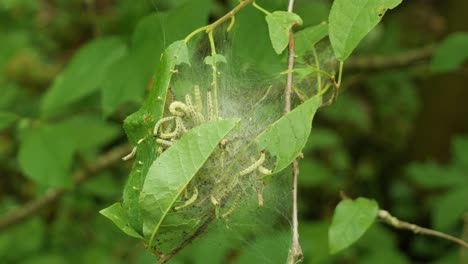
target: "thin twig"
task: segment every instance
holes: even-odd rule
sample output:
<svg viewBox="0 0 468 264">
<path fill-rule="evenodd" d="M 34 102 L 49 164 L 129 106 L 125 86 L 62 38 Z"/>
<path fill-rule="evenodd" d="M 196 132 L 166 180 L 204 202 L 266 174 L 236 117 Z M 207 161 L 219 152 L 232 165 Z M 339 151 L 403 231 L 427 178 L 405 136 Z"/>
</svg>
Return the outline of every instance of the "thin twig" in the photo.
<svg viewBox="0 0 468 264">
<path fill-rule="evenodd" d="M 45 195 L 29 202 L 15 209 L 0 219 L 0 232 L 12 226 L 20 223 L 39 212 L 39 211 L 61 198 L 69 189 L 63 188 L 55 188 L 49 190 Z M 120 161 L 122 156 L 126 154 L 129 150 L 129 146 L 127 144 L 116 147 L 104 154 L 93 163 L 83 168 L 76 171 L 72 176 L 73 185 L 78 185 L 92 176 L 116 163 Z"/>
<path fill-rule="evenodd" d="M 432 56 L 437 47 L 434 43 L 420 48 L 406 51 L 399 54 L 383 56 L 355 56 L 346 61 L 346 67 L 348 72 L 371 71 L 375 71 L 410 66 L 417 63 L 429 60 Z"/>
<path fill-rule="evenodd" d="M 426 235 L 431 236 L 438 237 L 455 243 L 467 249 L 468 249 L 468 243 L 460 239 L 444 233 L 430 229 L 426 228 L 410 223 L 400 220 L 393 216 L 387 211 L 383 210 L 379 210 L 378 214 L 378 218 L 383 222 L 393 227 L 398 229 L 402 229 L 411 231 L 416 234 Z"/>
<path fill-rule="evenodd" d="M 299 240 L 298 219 L 297 196 L 297 188 L 299 172 L 299 166 L 296 158 L 293 162 L 293 166 L 292 193 L 293 197 L 292 226 L 292 242 L 288 258 L 288 264 L 292 264 L 303 261 L 303 255 L 301 247 Z M 289 33 L 288 62 L 288 68 L 287 81 L 285 91 L 285 105 L 284 112 L 287 113 L 291 111 L 291 97 L 293 85 L 293 72 L 295 60 L 295 50 L 294 35 L 291 29 Z M 289 0 L 288 8 L 288 12 L 293 12 L 294 4 L 294 0 Z"/>
</svg>

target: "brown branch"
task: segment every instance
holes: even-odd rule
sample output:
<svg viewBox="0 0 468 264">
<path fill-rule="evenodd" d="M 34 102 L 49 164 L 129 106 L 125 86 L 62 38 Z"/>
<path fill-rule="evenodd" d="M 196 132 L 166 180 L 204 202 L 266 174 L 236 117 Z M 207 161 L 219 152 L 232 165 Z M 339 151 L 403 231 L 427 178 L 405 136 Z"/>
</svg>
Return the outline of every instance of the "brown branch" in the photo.
<svg viewBox="0 0 468 264">
<path fill-rule="evenodd" d="M 444 233 L 430 229 L 418 226 L 414 224 L 402 221 L 393 216 L 387 211 L 383 210 L 379 210 L 378 217 L 381 221 L 395 228 L 400 229 L 412 231 L 413 233 L 418 234 L 432 236 L 441 238 L 455 243 L 467 249 L 468 249 L 468 243 L 460 239 Z"/>
<path fill-rule="evenodd" d="M 45 195 L 29 202 L 15 209 L 0 219 L 0 232 L 12 226 L 20 223 L 39 212 L 39 211 L 61 198 L 66 193 L 68 189 L 64 188 L 54 188 L 47 191 Z M 83 168 L 76 171 L 72 176 L 73 185 L 78 185 L 92 176 L 121 160 L 121 157 L 125 155 L 129 150 L 129 145 L 121 145 L 111 150 L 104 154 L 93 163 Z"/>
<path fill-rule="evenodd" d="M 299 167 L 297 159 L 293 160 L 292 191 L 293 198 L 292 225 L 292 243 L 289 252 L 288 260 L 288 264 L 293 264 L 299 262 L 303 260 L 303 254 L 301 246 L 299 240 L 298 219 L 297 196 L 297 190 L 299 171 Z M 291 29 L 289 33 L 288 60 L 288 68 L 287 81 L 285 91 L 285 105 L 284 112 L 287 113 L 291 111 L 291 97 L 293 85 L 293 72 L 295 60 L 295 48 L 294 35 Z M 294 4 L 294 0 L 289 0 L 288 8 L 288 12 L 293 12 Z"/>
<path fill-rule="evenodd" d="M 421 62 L 428 61 L 432 56 L 437 47 L 434 43 L 420 48 L 406 51 L 399 54 L 383 56 L 379 55 L 373 56 L 357 56 L 353 57 L 346 61 L 346 65 L 347 71 L 351 72 L 368 71 L 375 71 L 389 69 L 394 68 L 398 68 L 410 66 Z"/>
</svg>

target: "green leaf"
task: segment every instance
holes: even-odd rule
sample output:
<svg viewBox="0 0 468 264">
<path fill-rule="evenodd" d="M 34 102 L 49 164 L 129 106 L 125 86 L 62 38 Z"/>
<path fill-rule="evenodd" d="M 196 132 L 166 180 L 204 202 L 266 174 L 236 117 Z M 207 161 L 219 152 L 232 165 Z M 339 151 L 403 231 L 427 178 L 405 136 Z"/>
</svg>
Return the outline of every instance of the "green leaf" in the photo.
<svg viewBox="0 0 468 264">
<path fill-rule="evenodd" d="M 302 19 L 296 14 L 290 12 L 282 11 L 276 11 L 266 16 L 266 20 L 268 25 L 270 38 L 272 44 L 274 49 L 277 54 L 281 54 L 288 45 L 289 41 L 289 32 L 294 24 L 302 25 Z"/>
<path fill-rule="evenodd" d="M 98 90 L 99 86 L 103 81 L 110 66 L 114 62 L 126 54 L 126 47 L 122 40 L 112 37 L 93 40 L 82 47 L 73 57 L 64 71 L 55 80 L 43 99 L 41 107 L 42 113 L 47 116 L 52 115 L 69 105 L 89 95 Z"/>
<path fill-rule="evenodd" d="M 442 231 L 449 231 L 453 227 L 459 222 L 462 222 L 463 217 L 463 213 L 468 210 L 468 203 L 465 201 L 468 201 L 468 186 L 464 185 L 456 188 L 451 189 L 443 196 L 434 201 L 434 206 L 432 214 L 433 216 L 433 221 L 435 229 Z"/>
<path fill-rule="evenodd" d="M 91 151 L 95 151 L 100 147 L 116 138 L 120 132 L 117 126 L 109 124 L 98 117 L 89 115 L 76 116 L 57 124 L 44 124 L 38 127 L 23 131 L 20 146 L 18 157 L 21 168 L 28 177 L 41 184 L 47 186 L 71 186 L 70 170 L 73 154 L 77 151 L 84 152 Z"/>
<path fill-rule="evenodd" d="M 234 128 L 239 121 L 238 119 L 229 119 L 204 124 L 194 128 L 189 131 L 178 141 L 170 148 L 165 151 L 151 166 L 143 186 L 144 191 L 140 196 L 140 204 L 142 209 L 143 223 L 143 232 L 146 237 L 154 237 L 169 212 L 173 207 L 176 200 L 187 186 L 191 180 L 209 157 L 221 140 Z"/>
<path fill-rule="evenodd" d="M 337 59 L 343 61 L 347 59 L 359 43 L 380 21 L 387 10 L 392 9 L 399 5 L 403 0 L 355 0 L 351 1 L 347 0 L 335 0 L 332 6 L 329 16 L 329 30 L 330 40 Z"/>
<path fill-rule="evenodd" d="M 140 109 L 125 119 L 124 124 L 124 128 L 131 143 L 136 146 L 139 140 L 145 138 L 150 138 L 150 140 L 146 140 L 139 144 L 135 159 L 142 163 L 142 166 L 135 162 L 124 190 L 123 199 L 123 206 L 127 213 L 131 227 L 141 233 L 143 224 L 141 219 L 141 215 L 139 201 L 140 190 L 142 189 L 145 177 L 148 171 L 150 166 L 157 157 L 157 147 L 151 131 L 157 121 L 161 119 L 163 114 L 165 103 L 166 94 L 176 65 L 183 63 L 189 64 L 188 49 L 184 41 L 176 41 L 169 46 L 163 54 L 156 70 L 156 78 L 151 91 Z"/>
<path fill-rule="evenodd" d="M 429 189 L 440 188 L 444 188 L 454 186 L 461 184 L 465 181 L 465 177 L 463 173 L 452 167 L 444 167 L 437 164 L 433 162 L 426 162 L 424 163 L 413 163 L 409 165 L 406 169 L 406 173 L 412 181 L 421 187 Z"/>
<path fill-rule="evenodd" d="M 74 140 L 70 140 L 68 133 L 73 132 L 61 125 L 43 125 L 43 126 L 25 131 L 21 140 L 18 157 L 20 166 L 27 177 L 42 185 L 59 187 L 67 186 L 71 186 L 70 171 L 73 153 L 76 145 Z"/>
<path fill-rule="evenodd" d="M 295 33 L 295 51 L 296 55 L 301 56 L 305 55 L 309 51 L 311 51 L 315 44 L 324 38 L 328 35 L 328 23 L 323 22 L 314 26 L 308 27 L 302 30 Z"/>
<path fill-rule="evenodd" d="M 128 225 L 128 217 L 125 210 L 122 207 L 121 203 L 116 203 L 106 208 L 101 210 L 100 213 L 111 220 L 116 225 L 125 233 L 130 236 L 138 238 L 142 238 L 142 236 Z"/>
<path fill-rule="evenodd" d="M 290 165 L 303 149 L 309 137 L 312 127 L 312 120 L 318 108 L 321 104 L 321 97 L 316 96 L 297 107 L 287 114 L 271 125 L 257 137 L 258 145 L 261 150 L 267 150 L 272 156 L 276 157 L 276 165 L 273 174 L 267 175 L 269 177 L 274 174 L 278 173 Z"/>
<path fill-rule="evenodd" d="M 129 102 L 139 102 L 142 100 L 144 93 L 147 89 L 150 78 L 141 72 L 138 61 L 134 57 L 127 55 L 114 63 L 109 70 L 106 79 L 103 81 L 101 90 L 102 94 L 102 98 L 101 105 L 105 116 L 112 114 L 121 104 Z"/>
<path fill-rule="evenodd" d="M 67 130 L 67 135 L 70 141 L 76 142 L 76 150 L 83 152 L 94 150 L 116 139 L 120 132 L 120 130 L 117 125 L 105 121 L 100 117 L 92 115 L 81 115 L 70 118 L 60 124 Z"/>
<path fill-rule="evenodd" d="M 458 69 L 468 58 L 468 49 L 466 48 L 468 45 L 468 33 L 464 32 L 458 32 L 450 35 L 442 42 L 435 52 L 431 62 L 431 71 L 439 73 L 453 71 Z"/>
<path fill-rule="evenodd" d="M 329 241 L 330 253 L 334 254 L 348 247 L 359 239 L 371 226 L 375 220 L 379 209 L 378 205 L 375 201 L 363 198 L 359 198 L 355 200 L 344 200 L 340 202 L 336 208 L 329 231 Z"/>
<path fill-rule="evenodd" d="M 13 113 L 0 111 L 0 130 L 7 128 L 17 121 L 19 118 L 19 116 Z"/>
</svg>

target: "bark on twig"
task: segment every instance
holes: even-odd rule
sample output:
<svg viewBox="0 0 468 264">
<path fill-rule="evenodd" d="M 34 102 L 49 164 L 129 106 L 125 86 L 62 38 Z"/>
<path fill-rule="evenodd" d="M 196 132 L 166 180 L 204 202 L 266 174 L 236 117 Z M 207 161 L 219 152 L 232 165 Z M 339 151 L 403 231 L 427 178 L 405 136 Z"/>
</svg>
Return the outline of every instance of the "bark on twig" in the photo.
<svg viewBox="0 0 468 264">
<path fill-rule="evenodd" d="M 297 159 L 293 160 L 292 190 L 293 202 L 292 221 L 292 242 L 289 253 L 288 260 L 288 264 L 291 264 L 303 261 L 303 254 L 301 246 L 299 240 L 298 219 L 297 196 L 297 190 L 299 171 L 299 167 Z M 284 112 L 287 113 L 291 111 L 291 98 L 293 83 L 293 72 L 295 60 L 295 50 L 294 35 L 291 29 L 289 33 L 288 60 L 288 68 L 287 81 L 285 91 L 285 105 Z M 294 4 L 294 0 L 289 0 L 288 8 L 288 12 L 293 12 Z"/>
<path fill-rule="evenodd" d="M 400 229 L 412 231 L 413 233 L 418 234 L 432 236 L 441 238 L 455 243 L 467 249 L 468 249 L 468 243 L 463 240 L 441 232 L 426 228 L 410 223 L 400 220 L 393 216 L 387 211 L 383 210 L 379 210 L 378 217 L 381 221 L 395 228 Z"/>
</svg>

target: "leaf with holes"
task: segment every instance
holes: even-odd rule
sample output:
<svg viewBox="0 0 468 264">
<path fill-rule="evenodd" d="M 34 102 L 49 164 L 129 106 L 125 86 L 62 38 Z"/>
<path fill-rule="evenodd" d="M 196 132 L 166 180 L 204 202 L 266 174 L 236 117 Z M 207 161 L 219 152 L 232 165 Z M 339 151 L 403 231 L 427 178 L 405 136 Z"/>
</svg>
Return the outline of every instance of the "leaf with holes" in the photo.
<svg viewBox="0 0 468 264">
<path fill-rule="evenodd" d="M 176 66 L 183 63 L 189 64 L 188 49 L 184 41 L 176 41 L 169 46 L 163 54 L 156 70 L 156 78 L 151 91 L 140 109 L 125 119 L 124 124 L 124 128 L 130 141 L 133 145 L 138 147 L 135 159 L 139 161 L 134 164 L 128 180 L 124 189 L 123 198 L 123 207 L 127 213 L 131 227 L 141 234 L 143 224 L 141 219 L 141 215 L 139 202 L 139 196 L 147 173 L 150 166 L 157 157 L 157 144 L 152 135 L 152 129 L 157 120 L 161 119 L 163 114 L 168 87 Z M 138 140 L 147 139 L 139 144 Z"/>
<path fill-rule="evenodd" d="M 329 16 L 329 30 L 330 40 L 337 59 L 343 61 L 347 59 L 359 43 L 380 21 L 387 10 L 392 9 L 399 5 L 403 0 L 334 0 Z"/>
<path fill-rule="evenodd" d="M 294 160 L 300 153 L 304 147 L 309 137 L 312 127 L 312 121 L 315 114 L 321 103 L 321 97 L 315 96 L 291 111 L 270 126 L 257 137 L 258 145 L 261 150 L 267 150 L 272 156 L 276 157 L 276 165 L 273 174 L 266 175 L 264 178 L 270 177 L 274 174 L 280 172 L 292 163 Z"/>
</svg>

